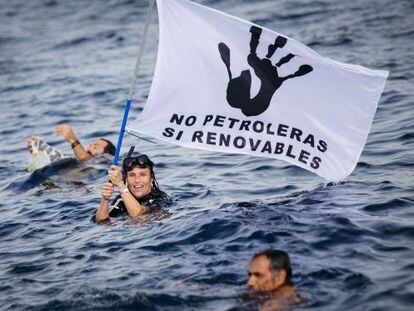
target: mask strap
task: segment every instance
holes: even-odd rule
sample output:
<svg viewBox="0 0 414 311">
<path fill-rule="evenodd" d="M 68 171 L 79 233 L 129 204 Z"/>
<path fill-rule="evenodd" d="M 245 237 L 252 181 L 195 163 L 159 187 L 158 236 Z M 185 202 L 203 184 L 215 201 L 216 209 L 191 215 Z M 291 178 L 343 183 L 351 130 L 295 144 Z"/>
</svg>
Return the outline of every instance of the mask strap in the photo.
<svg viewBox="0 0 414 311">
<path fill-rule="evenodd" d="M 131 158 L 132 155 L 135 148 L 135 146 L 131 146 L 131 147 L 127 155 L 127 158 Z"/>
<path fill-rule="evenodd" d="M 131 158 L 134 150 L 135 148 L 135 146 L 131 146 L 131 147 L 128 153 L 126 158 Z M 125 185 L 126 183 L 126 172 L 123 171 L 122 178 Z"/>
</svg>

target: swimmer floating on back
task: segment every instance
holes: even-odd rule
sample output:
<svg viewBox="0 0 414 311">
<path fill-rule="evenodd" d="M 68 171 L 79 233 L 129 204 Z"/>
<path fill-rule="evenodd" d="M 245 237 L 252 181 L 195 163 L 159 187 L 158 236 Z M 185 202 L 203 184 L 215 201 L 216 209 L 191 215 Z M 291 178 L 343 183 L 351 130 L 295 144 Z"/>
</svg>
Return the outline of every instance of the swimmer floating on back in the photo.
<svg viewBox="0 0 414 311">
<path fill-rule="evenodd" d="M 65 140 L 70 144 L 76 158 L 81 162 L 85 162 L 103 155 L 114 155 L 116 150 L 115 146 L 109 140 L 102 138 L 95 140 L 85 149 L 76 137 L 70 125 L 62 124 L 55 129 L 58 136 L 64 136 Z M 28 170 L 31 171 L 66 157 L 65 155 L 36 136 L 31 136 L 27 141 L 27 145 L 30 153 L 35 159 L 33 163 L 29 166 Z M 101 160 L 111 161 L 113 159 L 106 158 Z"/>
</svg>

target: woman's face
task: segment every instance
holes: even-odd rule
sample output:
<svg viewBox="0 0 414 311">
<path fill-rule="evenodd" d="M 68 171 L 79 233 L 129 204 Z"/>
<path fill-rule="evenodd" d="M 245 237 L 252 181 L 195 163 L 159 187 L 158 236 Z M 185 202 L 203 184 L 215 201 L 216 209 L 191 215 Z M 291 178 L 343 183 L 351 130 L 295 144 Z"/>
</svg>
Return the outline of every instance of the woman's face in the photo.
<svg viewBox="0 0 414 311">
<path fill-rule="evenodd" d="M 134 197 L 138 199 L 143 197 L 151 192 L 152 184 L 153 178 L 152 180 L 150 168 L 141 168 L 135 167 L 126 173 L 127 182 L 129 190 L 133 195 Z"/>
</svg>

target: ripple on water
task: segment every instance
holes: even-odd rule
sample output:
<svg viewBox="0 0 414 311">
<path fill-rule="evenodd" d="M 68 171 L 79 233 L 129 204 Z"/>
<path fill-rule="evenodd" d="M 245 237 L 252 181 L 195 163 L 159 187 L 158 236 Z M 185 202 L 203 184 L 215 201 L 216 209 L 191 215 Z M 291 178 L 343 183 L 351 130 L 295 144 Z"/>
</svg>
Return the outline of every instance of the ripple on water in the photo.
<svg viewBox="0 0 414 311">
<path fill-rule="evenodd" d="M 42 271 L 47 268 L 48 268 L 49 264 L 45 263 L 38 263 L 31 261 L 27 262 L 23 262 L 12 265 L 12 269 L 8 272 L 16 275 L 22 275 L 30 274 Z"/>
<path fill-rule="evenodd" d="M 366 205 L 362 208 L 362 210 L 373 215 L 384 214 L 382 213 L 406 207 L 411 207 L 413 204 L 413 200 L 406 198 L 395 198 L 385 202 Z"/>
</svg>

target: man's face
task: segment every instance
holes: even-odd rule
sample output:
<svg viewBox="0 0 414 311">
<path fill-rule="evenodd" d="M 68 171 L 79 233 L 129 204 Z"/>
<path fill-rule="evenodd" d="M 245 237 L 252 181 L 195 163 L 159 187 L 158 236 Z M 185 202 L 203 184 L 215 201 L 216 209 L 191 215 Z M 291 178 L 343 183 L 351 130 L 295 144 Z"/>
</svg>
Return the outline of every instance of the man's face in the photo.
<svg viewBox="0 0 414 311">
<path fill-rule="evenodd" d="M 250 263 L 248 271 L 249 279 L 248 277 L 247 285 L 252 291 L 257 292 L 264 292 L 276 290 L 279 286 L 283 284 L 285 280 L 281 277 L 280 273 L 275 273 L 271 268 L 269 259 L 265 256 L 260 256 L 253 259 Z"/>
<path fill-rule="evenodd" d="M 107 142 L 101 139 L 97 139 L 99 140 L 96 140 L 91 143 L 86 150 L 91 156 L 96 156 L 104 153 L 104 151 L 105 147 L 109 144 Z"/>
<path fill-rule="evenodd" d="M 135 167 L 126 173 L 126 176 L 129 190 L 135 198 L 139 198 L 143 197 L 151 192 L 152 184 L 152 180 L 150 168 L 141 168 Z"/>
</svg>

